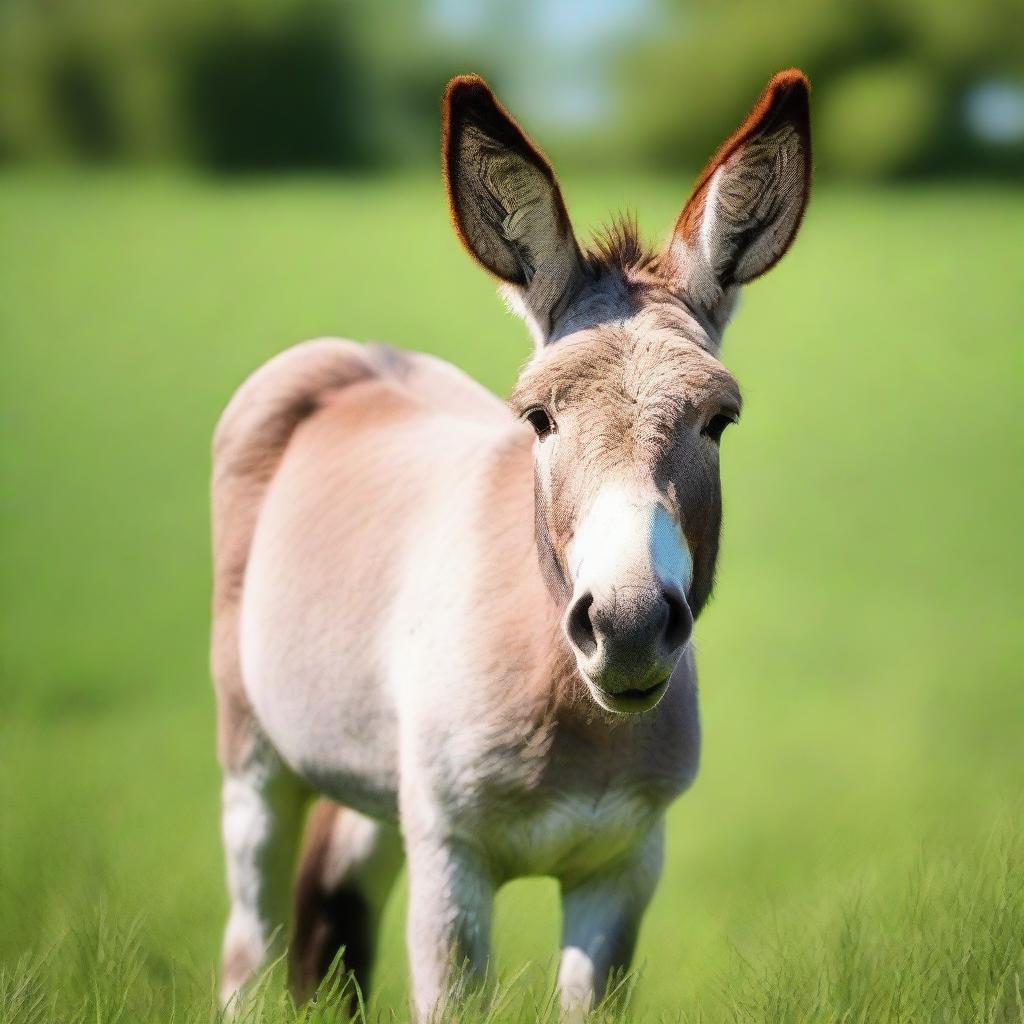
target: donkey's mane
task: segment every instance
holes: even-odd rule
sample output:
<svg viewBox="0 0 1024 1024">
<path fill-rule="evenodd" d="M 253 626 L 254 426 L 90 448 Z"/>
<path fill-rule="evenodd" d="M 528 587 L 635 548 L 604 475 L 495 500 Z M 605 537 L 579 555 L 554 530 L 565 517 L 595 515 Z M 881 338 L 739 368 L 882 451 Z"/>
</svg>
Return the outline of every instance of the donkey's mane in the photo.
<svg viewBox="0 0 1024 1024">
<path fill-rule="evenodd" d="M 615 216 L 610 223 L 600 228 L 585 250 L 584 256 L 589 269 L 597 277 L 614 270 L 621 273 L 628 279 L 636 273 L 654 274 L 658 270 L 659 254 L 641 237 L 635 214 L 630 211 Z"/>
</svg>

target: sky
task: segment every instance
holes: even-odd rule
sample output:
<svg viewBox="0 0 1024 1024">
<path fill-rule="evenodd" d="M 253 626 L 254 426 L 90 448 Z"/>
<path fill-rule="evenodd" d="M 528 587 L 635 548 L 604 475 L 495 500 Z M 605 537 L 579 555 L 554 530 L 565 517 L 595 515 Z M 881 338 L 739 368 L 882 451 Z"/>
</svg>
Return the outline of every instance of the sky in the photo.
<svg viewBox="0 0 1024 1024">
<path fill-rule="evenodd" d="M 502 98 L 524 119 L 570 130 L 575 127 L 586 128 L 607 116 L 616 97 L 608 77 L 609 55 L 656 30 L 658 20 L 655 0 L 550 0 L 514 6 L 500 0 L 430 0 L 429 23 L 440 38 L 473 44 L 501 77 Z"/>
</svg>

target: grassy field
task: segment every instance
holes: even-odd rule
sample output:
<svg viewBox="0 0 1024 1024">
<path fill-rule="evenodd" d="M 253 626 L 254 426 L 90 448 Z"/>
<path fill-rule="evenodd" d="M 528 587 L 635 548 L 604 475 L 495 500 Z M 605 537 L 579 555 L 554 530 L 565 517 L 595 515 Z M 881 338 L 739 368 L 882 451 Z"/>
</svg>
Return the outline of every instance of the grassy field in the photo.
<svg viewBox="0 0 1024 1024">
<path fill-rule="evenodd" d="M 671 812 L 666 873 L 641 935 L 640 978 L 625 1018 L 697 1021 L 1013 1021 L 1024 1019 L 1024 644 L 1022 597 L 1024 193 L 981 188 L 818 193 L 795 251 L 765 280 L 749 288 L 726 342 L 725 358 L 745 388 L 744 422 L 724 442 L 726 527 L 717 598 L 698 626 L 706 752 L 699 783 Z M 525 335 L 451 237 L 439 184 L 427 179 L 220 185 L 161 177 L 24 177 L 0 177 L 2 691 L 0 695 L 0 1022 L 209 1021 L 225 899 L 219 846 L 213 703 L 206 670 L 208 438 L 217 413 L 243 375 L 283 346 L 324 332 L 384 340 L 445 355 L 503 394 L 529 351 Z M 553 976 L 558 920 L 554 883 L 531 879 L 501 893 L 495 932 L 499 976 L 519 975 L 492 1020 L 537 1019 Z M 670 225 L 688 182 L 567 180 L 566 189 L 578 227 L 593 226 L 627 200 L 651 233 Z M 368 1013 L 402 1020 L 406 1004 L 402 885 L 388 910 L 380 983 Z M 298 1020 L 271 977 L 250 1020 Z"/>
</svg>

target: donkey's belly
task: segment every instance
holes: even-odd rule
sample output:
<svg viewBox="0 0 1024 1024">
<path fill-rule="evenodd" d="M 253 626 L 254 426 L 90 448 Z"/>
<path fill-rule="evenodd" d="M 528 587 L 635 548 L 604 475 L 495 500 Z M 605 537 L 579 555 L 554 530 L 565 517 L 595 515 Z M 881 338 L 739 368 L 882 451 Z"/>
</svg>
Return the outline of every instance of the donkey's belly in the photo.
<svg viewBox="0 0 1024 1024">
<path fill-rule="evenodd" d="M 295 631 L 284 641 L 279 628 L 269 631 L 260 609 L 245 609 L 242 630 L 243 673 L 247 694 L 262 728 L 280 756 L 313 789 L 363 813 L 379 819 L 397 821 L 398 765 L 397 742 L 398 731 L 394 711 L 388 706 L 377 678 L 355 659 L 345 657 L 345 637 L 339 635 L 335 658 L 317 650 L 322 640 Z"/>
</svg>

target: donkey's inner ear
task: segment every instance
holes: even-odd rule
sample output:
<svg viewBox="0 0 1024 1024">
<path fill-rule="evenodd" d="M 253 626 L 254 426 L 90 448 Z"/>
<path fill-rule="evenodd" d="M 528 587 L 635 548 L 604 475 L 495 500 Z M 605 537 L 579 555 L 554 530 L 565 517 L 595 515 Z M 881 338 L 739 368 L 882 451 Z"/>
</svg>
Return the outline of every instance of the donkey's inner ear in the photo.
<svg viewBox="0 0 1024 1024">
<path fill-rule="evenodd" d="M 748 117 L 708 163 L 674 228 L 671 249 L 681 286 L 689 298 L 722 326 L 729 306 L 729 290 L 750 281 L 769 270 L 789 248 L 799 228 L 809 195 L 811 175 L 811 150 L 808 81 L 801 71 L 791 69 L 774 75 Z"/>
<path fill-rule="evenodd" d="M 451 80 L 445 94 L 443 110 L 443 165 L 453 223 L 465 247 L 488 271 L 516 290 L 543 341 L 550 331 L 554 317 L 580 280 L 583 260 L 551 165 L 501 106 L 485 82 L 476 76 L 461 76 Z"/>
</svg>

